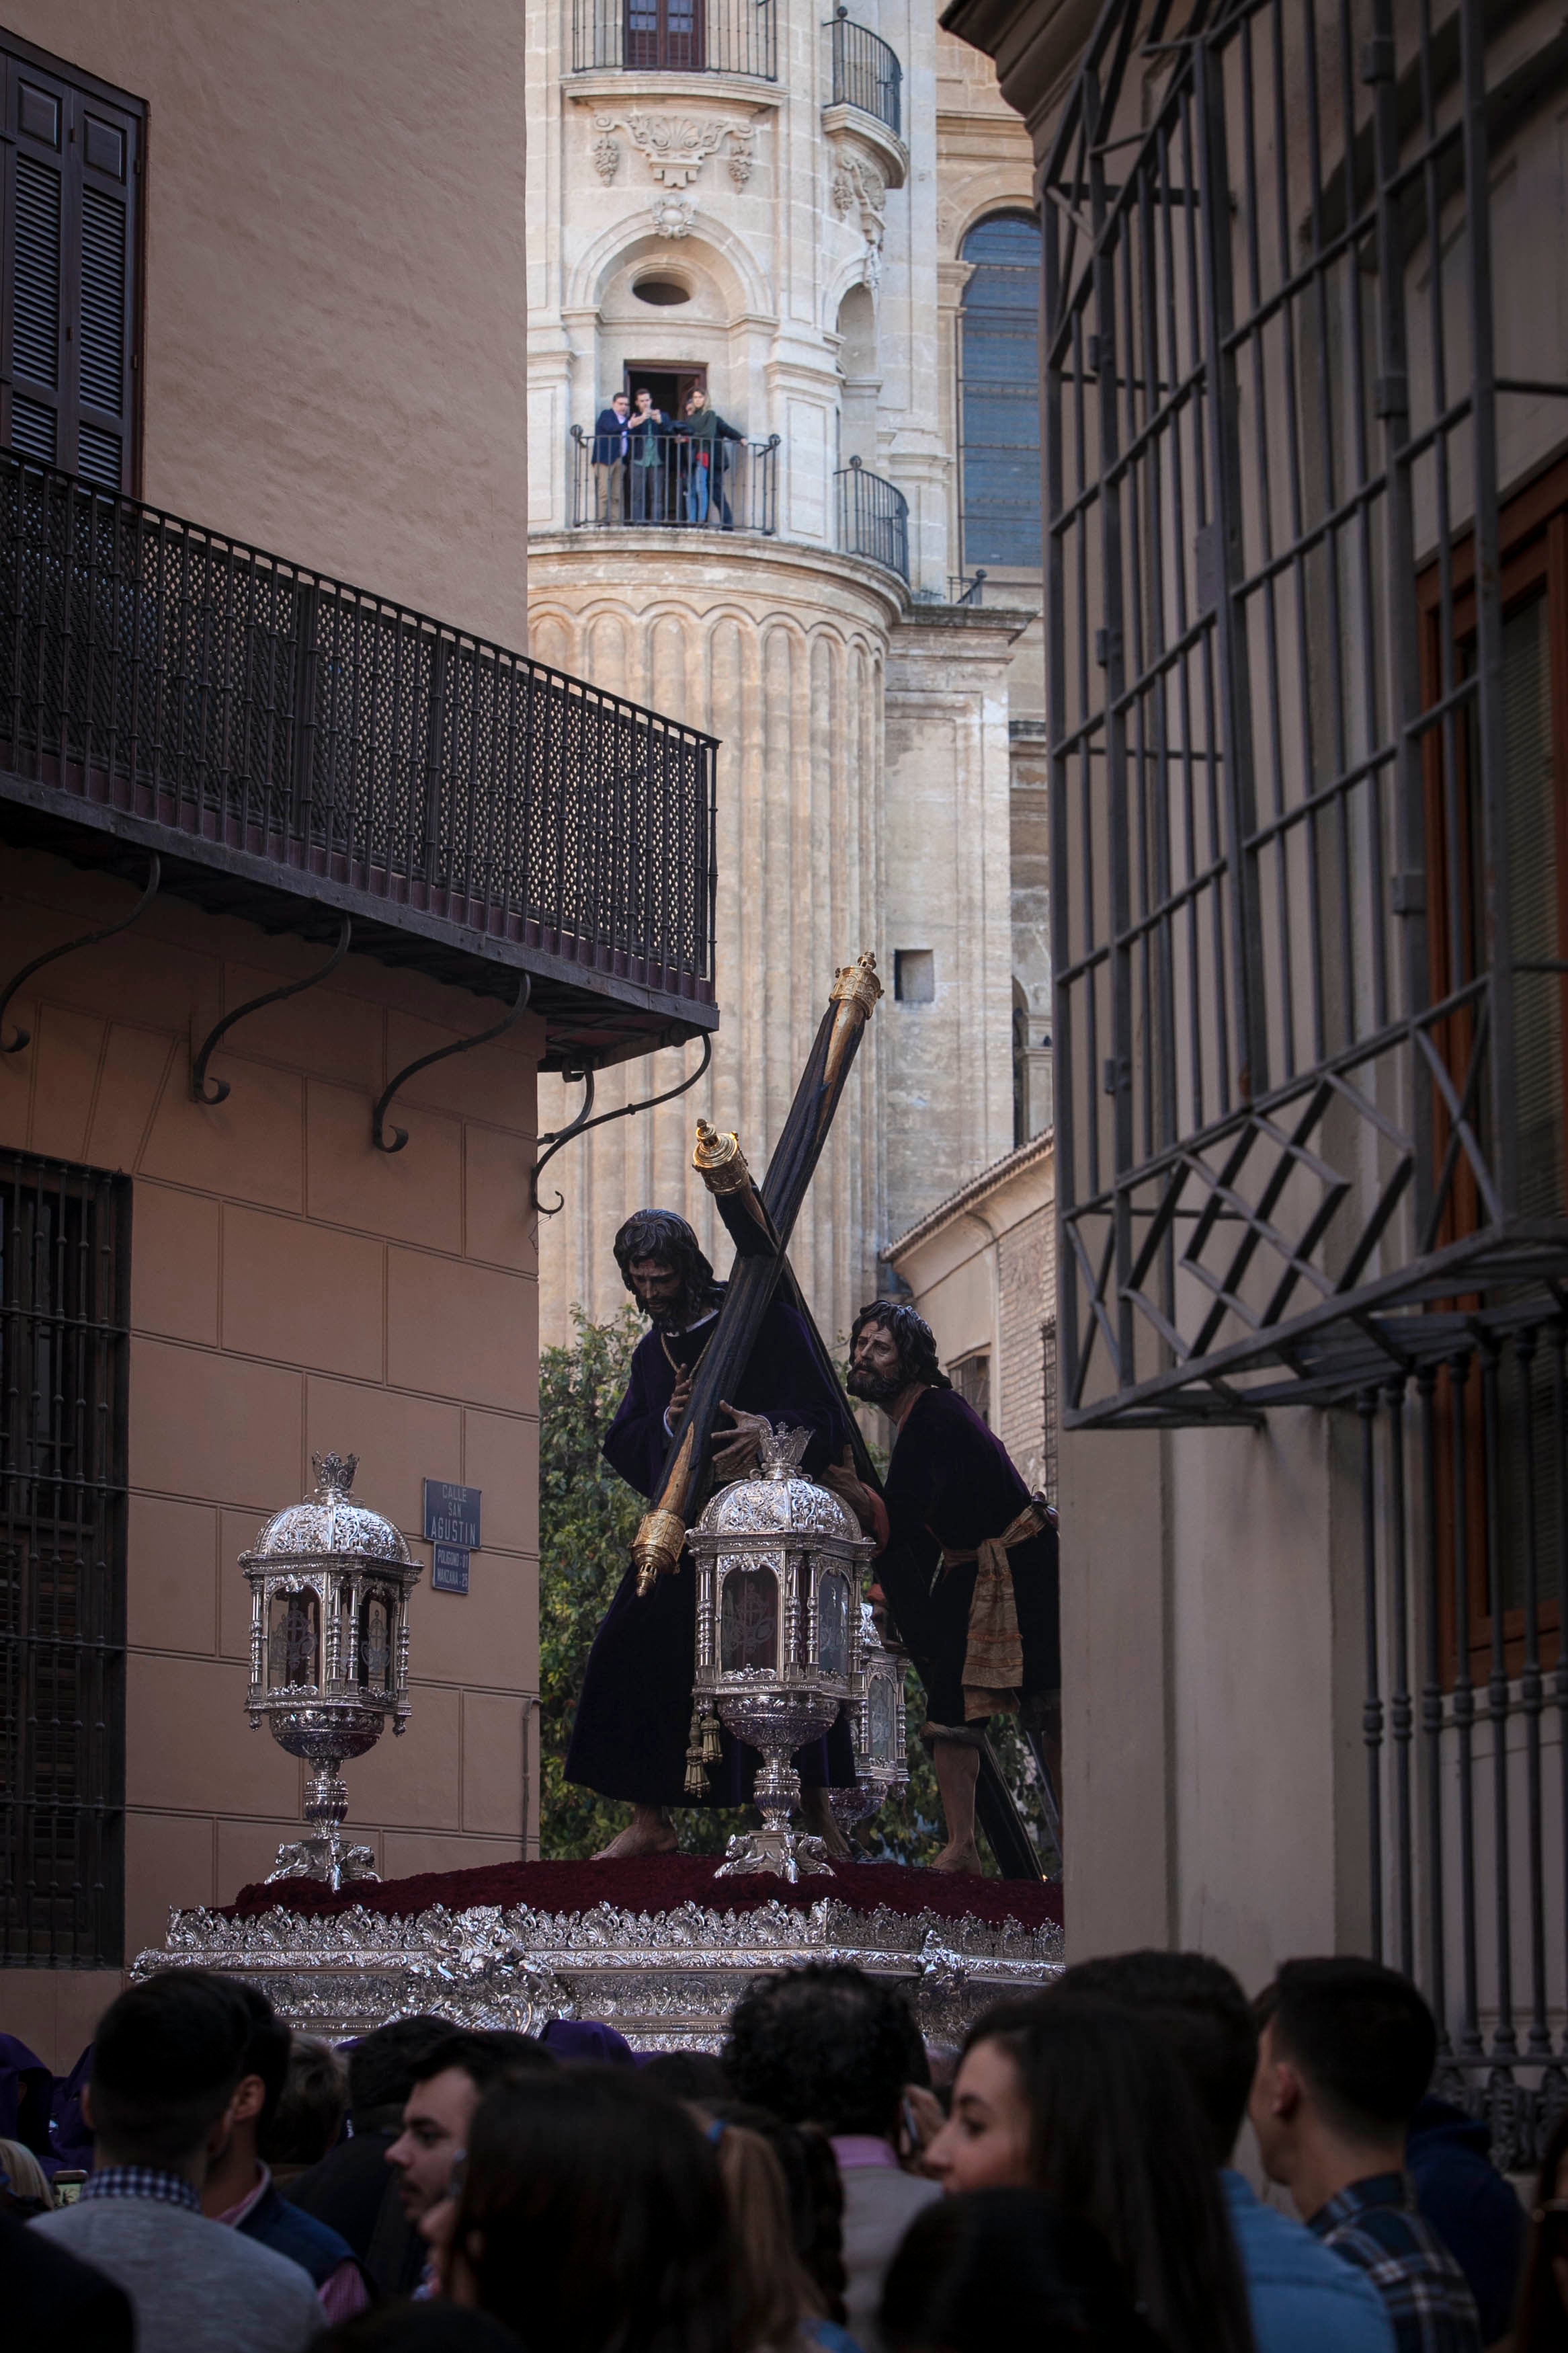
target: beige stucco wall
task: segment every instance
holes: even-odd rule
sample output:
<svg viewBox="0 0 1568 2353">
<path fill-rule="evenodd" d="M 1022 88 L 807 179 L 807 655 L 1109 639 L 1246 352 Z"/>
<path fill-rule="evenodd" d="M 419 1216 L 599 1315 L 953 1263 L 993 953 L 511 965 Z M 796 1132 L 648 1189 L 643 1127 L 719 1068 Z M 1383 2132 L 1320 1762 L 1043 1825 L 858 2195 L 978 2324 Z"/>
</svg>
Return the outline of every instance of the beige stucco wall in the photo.
<svg viewBox="0 0 1568 2353">
<path fill-rule="evenodd" d="M 304 0 L 255 7 L 209 0 L 11 0 L 5 19 L 13 32 L 148 101 L 142 496 L 167 508 L 521 649 L 526 646 L 525 553 L 523 62 L 520 10 L 504 0 Z"/>
<path fill-rule="evenodd" d="M 352 1831 L 374 1847 L 384 1876 L 537 1854 L 537 1279 L 527 1187 L 542 1024 L 527 1018 L 505 1039 L 419 1074 L 396 1100 L 408 1145 L 390 1158 L 371 1146 L 371 1104 L 390 1075 L 420 1053 L 490 1025 L 487 1003 L 353 955 L 323 985 L 236 1025 L 211 1065 L 233 1090 L 220 1108 L 195 1104 L 189 1090 L 192 1049 L 225 1010 L 319 964 L 321 950 L 162 898 L 124 936 L 50 965 L 11 1010 L 33 1042 L 0 1061 L 0 1144 L 132 1175 L 125 1952 L 163 1941 L 169 1905 L 230 1900 L 300 1822 L 303 1768 L 246 1722 L 249 1597 L 237 1561 L 267 1514 L 307 1492 L 312 1451 L 357 1452 L 356 1493 L 397 1521 L 426 1570 L 411 1608 L 412 1722 L 347 1771 Z M 9 969 L 126 910 L 134 889 L 40 855 L 0 849 L 0 928 Z M 5 2026 L 60 2063 L 73 2060 L 103 1999 L 103 1974 L 5 1970 Z M 480 1487 L 486 1535 L 465 1598 L 432 1591 L 421 1532 L 425 1475 Z"/>
</svg>

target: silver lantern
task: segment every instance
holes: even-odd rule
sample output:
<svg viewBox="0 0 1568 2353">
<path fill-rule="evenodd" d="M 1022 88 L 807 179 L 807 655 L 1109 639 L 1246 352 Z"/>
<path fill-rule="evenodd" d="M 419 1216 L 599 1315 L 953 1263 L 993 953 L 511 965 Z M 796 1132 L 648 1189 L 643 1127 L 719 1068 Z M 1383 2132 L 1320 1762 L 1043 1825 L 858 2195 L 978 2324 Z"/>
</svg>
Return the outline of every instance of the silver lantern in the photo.
<svg viewBox="0 0 1568 2353">
<path fill-rule="evenodd" d="M 718 1875 L 770 1872 L 789 1881 L 831 1868 L 821 1839 L 796 1835 L 789 1823 L 802 1792 L 791 1752 L 829 1730 L 842 1704 L 855 1697 L 862 1561 L 875 1549 L 843 1504 L 799 1469 L 811 1432 L 781 1428 L 763 1436 L 760 1474 L 725 1486 L 709 1502 L 689 1540 L 698 1577 L 694 1733 L 704 1721 L 712 1730 L 693 1753 L 697 1759 L 717 1749 L 715 1713 L 733 1736 L 762 1750 L 764 1761 L 753 1795 L 764 1819 L 761 1830 L 733 1838 Z"/>
<path fill-rule="evenodd" d="M 887 1649 L 877 1628 L 871 1604 L 860 1602 L 855 1696 L 851 1715 L 857 1777 L 853 1788 L 830 1789 L 827 1800 L 837 1821 L 845 1831 L 875 1814 L 891 1794 L 908 1784 L 907 1736 L 902 1662 Z"/>
<path fill-rule="evenodd" d="M 323 1880 L 335 1890 L 346 1882 L 376 1878 L 372 1850 L 345 1840 L 346 1790 L 341 1766 L 373 1748 L 389 1715 L 399 1736 L 407 1719 L 408 1599 L 421 1572 L 395 1525 L 350 1498 L 357 1458 L 329 1453 L 311 1457 L 319 1485 L 314 1495 L 273 1515 L 240 1562 L 251 1589 L 251 1671 L 247 1706 L 253 1729 L 266 1719 L 280 1746 L 315 1767 L 304 1806 L 307 1836 L 281 1845 L 269 1881 L 298 1877 Z"/>
</svg>

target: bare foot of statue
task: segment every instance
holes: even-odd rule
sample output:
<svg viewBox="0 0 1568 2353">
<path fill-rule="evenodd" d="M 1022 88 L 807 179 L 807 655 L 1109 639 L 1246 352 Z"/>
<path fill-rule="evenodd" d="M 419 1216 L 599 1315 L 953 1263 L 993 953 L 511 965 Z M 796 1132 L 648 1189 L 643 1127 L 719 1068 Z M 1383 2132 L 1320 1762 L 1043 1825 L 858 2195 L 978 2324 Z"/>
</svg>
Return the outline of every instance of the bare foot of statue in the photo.
<svg viewBox="0 0 1568 2353">
<path fill-rule="evenodd" d="M 829 1858 L 837 1861 L 851 1860 L 851 1852 L 848 1842 L 829 1805 L 826 1791 L 819 1787 L 803 1789 L 801 1802 L 801 1813 L 808 1831 L 821 1838 Z"/>
<path fill-rule="evenodd" d="M 935 1872 L 980 1873 L 983 1867 L 976 1842 L 972 1839 L 962 1845 L 949 1844 L 939 1852 L 929 1867 Z"/>
<path fill-rule="evenodd" d="M 618 1860 L 678 1851 L 678 1838 L 674 1826 L 662 1808 L 638 1805 L 634 1808 L 633 1820 L 620 1833 L 595 1856 L 594 1860 Z"/>
</svg>

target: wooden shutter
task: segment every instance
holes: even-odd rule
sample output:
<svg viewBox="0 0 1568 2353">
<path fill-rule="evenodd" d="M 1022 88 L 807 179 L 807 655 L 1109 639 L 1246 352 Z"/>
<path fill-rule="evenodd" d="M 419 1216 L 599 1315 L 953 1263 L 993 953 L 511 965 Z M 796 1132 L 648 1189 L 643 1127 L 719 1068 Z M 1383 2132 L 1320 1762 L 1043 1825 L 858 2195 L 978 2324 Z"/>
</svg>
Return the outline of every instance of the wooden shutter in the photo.
<svg viewBox="0 0 1568 2353">
<path fill-rule="evenodd" d="M 135 490 L 139 363 L 136 341 L 143 120 L 140 103 L 7 37 L 0 41 L 5 111 L 0 162 L 0 443 L 110 489 Z"/>
</svg>

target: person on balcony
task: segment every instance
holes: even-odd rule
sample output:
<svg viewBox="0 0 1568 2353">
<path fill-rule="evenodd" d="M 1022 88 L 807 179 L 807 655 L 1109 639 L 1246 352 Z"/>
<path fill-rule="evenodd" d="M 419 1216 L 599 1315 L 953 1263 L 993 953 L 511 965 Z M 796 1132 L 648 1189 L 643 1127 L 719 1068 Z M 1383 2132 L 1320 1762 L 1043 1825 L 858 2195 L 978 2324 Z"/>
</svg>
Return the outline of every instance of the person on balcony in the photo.
<svg viewBox="0 0 1568 2353">
<path fill-rule="evenodd" d="M 628 427 L 630 448 L 631 512 L 634 523 L 664 521 L 664 441 L 670 428 L 661 411 L 654 406 L 651 394 L 647 387 L 637 387 Z"/>
<path fill-rule="evenodd" d="M 721 417 L 709 404 L 705 390 L 695 386 L 687 398 L 684 423 L 678 430 L 687 467 L 686 513 L 688 522 L 700 525 L 707 522 L 711 504 L 717 506 L 722 530 L 732 529 L 732 519 L 723 483 L 726 460 L 724 443 L 743 441 L 744 436 Z"/>
<path fill-rule="evenodd" d="M 626 476 L 632 448 L 629 430 L 630 399 L 625 391 L 615 393 L 608 406 L 601 410 L 595 425 L 593 455 L 597 482 L 595 520 L 601 522 L 618 522 L 625 520 Z"/>
</svg>

